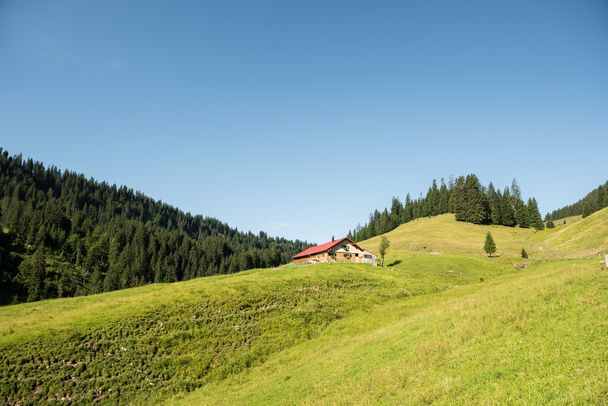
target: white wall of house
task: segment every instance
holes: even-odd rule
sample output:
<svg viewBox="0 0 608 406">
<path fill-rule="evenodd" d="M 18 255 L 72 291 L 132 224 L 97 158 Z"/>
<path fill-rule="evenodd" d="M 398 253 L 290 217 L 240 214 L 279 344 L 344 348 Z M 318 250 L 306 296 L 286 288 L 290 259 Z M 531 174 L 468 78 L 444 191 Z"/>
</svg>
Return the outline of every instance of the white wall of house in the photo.
<svg viewBox="0 0 608 406">
<path fill-rule="evenodd" d="M 375 265 L 377 265 L 377 259 L 375 255 L 368 251 L 362 250 L 356 246 L 352 244 L 345 240 L 335 251 L 338 262 L 339 260 L 360 263 L 365 263 Z M 346 255 L 348 258 L 343 257 Z"/>
<path fill-rule="evenodd" d="M 335 249 L 336 252 L 349 253 L 354 254 L 356 253 L 361 254 L 363 251 L 359 249 L 355 246 L 345 241 L 340 245 L 338 249 Z"/>
<path fill-rule="evenodd" d="M 344 241 L 339 244 L 331 249 L 331 250 L 316 254 L 304 259 L 296 260 L 293 262 L 349 262 L 370 264 L 376 266 L 377 264 L 377 257 L 370 252 L 359 248 L 355 245 L 347 241 Z"/>
<path fill-rule="evenodd" d="M 375 266 L 377 266 L 377 256 L 368 251 L 363 251 L 363 263 L 366 263 L 371 264 Z"/>
</svg>

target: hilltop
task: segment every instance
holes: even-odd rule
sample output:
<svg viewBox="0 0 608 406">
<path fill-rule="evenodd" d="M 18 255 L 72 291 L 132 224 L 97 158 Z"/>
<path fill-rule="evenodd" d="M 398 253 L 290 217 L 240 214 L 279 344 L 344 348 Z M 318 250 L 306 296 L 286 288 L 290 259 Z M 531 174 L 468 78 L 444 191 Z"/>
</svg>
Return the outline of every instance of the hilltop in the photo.
<svg viewBox="0 0 608 406">
<path fill-rule="evenodd" d="M 349 238 L 357 240 L 365 240 L 391 231 L 400 225 L 421 218 L 426 218 L 448 213 L 452 213 L 458 221 L 481 225 L 499 225 L 511 227 L 532 228 L 539 230 L 544 229 L 545 225 L 541 217 L 536 199 L 530 196 L 526 203 L 522 197 L 520 188 L 516 180 L 512 181 L 511 188 L 498 189 L 491 183 L 486 187 L 482 185 L 475 174 L 455 178 L 451 177 L 447 185 L 442 178 L 440 187 L 434 179 L 426 194 L 413 201 L 408 193 L 403 203 L 397 197 L 393 197 L 390 208 L 386 208 L 382 211 L 376 210 L 370 214 L 369 221 L 362 226 L 358 225 L 353 231 L 349 231 Z"/>
<path fill-rule="evenodd" d="M 606 247 L 606 211 L 602 210 L 584 219 L 574 218 L 543 231 L 457 222 L 451 214 L 421 219 L 402 225 L 386 235 L 393 241 L 385 268 L 353 264 L 327 264 L 260 269 L 169 284 L 158 284 L 77 298 L 55 299 L 0 308 L 0 396 L 11 404 L 20 401 L 40 403 L 56 400 L 109 403 L 121 402 L 182 404 L 339 403 L 473 403 L 506 402 L 516 398 L 525 403 L 581 403 L 607 400 L 605 358 L 608 354 L 606 310 L 608 273 L 599 269 L 596 259 L 581 258 Z M 487 258 L 480 252 L 486 230 L 493 232 L 501 257 Z M 527 271 L 513 268 L 523 240 L 532 254 Z M 361 243 L 373 250 L 376 238 Z M 557 260 L 552 254 L 579 259 Z"/>
<path fill-rule="evenodd" d="M 528 228 L 510 227 L 496 225 L 486 226 L 456 221 L 454 214 L 445 214 L 428 218 L 420 218 L 399 226 L 395 229 L 385 234 L 391 242 L 391 249 L 387 258 L 388 263 L 410 253 L 458 254 L 484 255 L 482 243 L 487 232 L 491 232 L 497 245 L 499 255 L 508 258 L 518 258 L 523 247 L 532 257 L 547 259 L 560 259 L 590 256 L 608 249 L 608 207 L 585 217 L 576 216 L 555 221 L 556 227 L 537 230 Z M 380 236 L 363 241 L 361 245 L 374 252 L 379 248 Z"/>
</svg>

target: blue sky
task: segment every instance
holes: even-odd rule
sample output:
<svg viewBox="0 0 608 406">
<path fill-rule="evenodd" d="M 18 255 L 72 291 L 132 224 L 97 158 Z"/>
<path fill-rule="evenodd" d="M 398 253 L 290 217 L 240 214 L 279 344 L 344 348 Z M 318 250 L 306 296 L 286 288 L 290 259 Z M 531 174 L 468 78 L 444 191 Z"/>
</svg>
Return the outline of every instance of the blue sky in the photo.
<svg viewBox="0 0 608 406">
<path fill-rule="evenodd" d="M 108 182 L 127 185 L 190 212 L 216 217 L 240 229 L 320 242 L 365 222 L 371 210 L 389 205 L 391 197 L 424 192 L 433 179 L 471 173 L 502 188 L 517 177 L 525 197 L 534 194 L 543 213 L 575 201 L 608 178 L 608 4 L 604 1 L 299 1 L 28 1 L 0 0 L 0 146 L 12 153 L 19 153 Z"/>
</svg>

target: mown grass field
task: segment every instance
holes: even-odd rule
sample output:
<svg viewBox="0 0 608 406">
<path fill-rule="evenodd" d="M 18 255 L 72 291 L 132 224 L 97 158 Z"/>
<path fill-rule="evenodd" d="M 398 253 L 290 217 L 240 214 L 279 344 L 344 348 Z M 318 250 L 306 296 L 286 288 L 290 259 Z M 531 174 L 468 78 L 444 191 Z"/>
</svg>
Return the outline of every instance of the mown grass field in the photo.
<svg viewBox="0 0 608 406">
<path fill-rule="evenodd" d="M 86 297 L 51 300 L 0 308 L 0 398 L 3 404 L 91 403 L 176 404 L 380 404 L 461 403 L 484 404 L 509 403 L 608 403 L 608 272 L 600 269 L 597 258 L 553 259 L 558 251 L 564 258 L 589 256 L 595 244 L 605 248 L 607 211 L 542 232 L 458 223 L 448 216 L 418 220 L 389 233 L 392 244 L 386 268 L 349 264 L 330 264 L 257 270 L 172 284 L 160 284 Z M 486 230 L 492 229 L 501 257 L 487 258 L 480 253 Z M 533 255 L 526 270 L 515 269 L 523 237 L 530 245 L 525 247 Z M 362 244 L 373 251 L 375 239 Z"/>
</svg>

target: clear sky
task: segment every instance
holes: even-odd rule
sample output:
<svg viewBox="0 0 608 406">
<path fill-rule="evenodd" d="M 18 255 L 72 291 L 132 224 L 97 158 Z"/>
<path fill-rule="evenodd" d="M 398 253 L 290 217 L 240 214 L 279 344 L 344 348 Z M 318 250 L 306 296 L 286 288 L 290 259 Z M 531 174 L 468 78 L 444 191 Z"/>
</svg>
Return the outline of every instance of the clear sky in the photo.
<svg viewBox="0 0 608 406">
<path fill-rule="evenodd" d="M 424 193 L 433 179 L 475 172 L 482 180 L 503 187 L 517 177 L 525 197 L 534 194 L 543 213 L 575 201 L 608 178 L 608 2 L 602 0 L 476 1 L 170 1 L 0 0 L 0 146 L 12 153 L 19 153 L 108 182 L 127 185 L 192 213 L 216 217 L 239 229 L 322 242 L 366 221 L 370 211 L 390 204 L 390 197 Z"/>
</svg>

